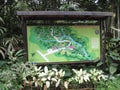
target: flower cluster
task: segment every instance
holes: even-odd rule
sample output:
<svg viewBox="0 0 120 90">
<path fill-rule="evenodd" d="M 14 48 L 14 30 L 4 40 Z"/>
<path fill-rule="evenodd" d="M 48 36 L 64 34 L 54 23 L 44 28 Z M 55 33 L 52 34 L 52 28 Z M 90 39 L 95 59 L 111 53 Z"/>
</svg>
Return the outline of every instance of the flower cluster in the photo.
<svg viewBox="0 0 120 90">
<path fill-rule="evenodd" d="M 105 73 L 101 70 L 93 69 L 91 69 L 89 73 L 90 73 L 90 77 L 93 82 L 96 82 L 102 80 L 107 80 L 108 78 L 108 76 L 103 74 Z"/>
<path fill-rule="evenodd" d="M 64 78 L 65 73 L 66 72 L 61 69 L 59 70 L 55 68 L 53 68 L 49 70 L 47 66 L 46 65 L 43 69 L 40 67 L 38 68 L 35 66 L 33 71 L 35 71 L 25 76 L 24 79 L 25 83 L 30 84 L 31 82 L 31 86 L 33 84 L 35 84 L 35 86 L 39 86 L 43 87 L 41 86 L 46 85 L 47 88 L 51 87 L 50 86 L 50 84 L 55 84 L 56 87 L 58 87 L 62 79 L 63 76 Z M 27 79 L 29 76 L 32 76 L 32 79 L 31 80 Z"/>
<path fill-rule="evenodd" d="M 80 70 L 72 69 L 74 73 L 74 76 L 70 78 L 66 81 L 65 82 L 64 84 L 65 88 L 68 88 L 68 85 L 73 82 L 75 82 L 79 84 L 90 82 L 92 81 L 93 83 L 101 80 L 107 80 L 108 76 L 106 75 L 104 75 L 103 71 L 95 69 L 87 70 L 89 71 L 81 69 Z"/>
<path fill-rule="evenodd" d="M 71 76 L 66 80 L 64 80 L 65 78 L 64 79 L 65 75 L 65 71 L 63 69 L 59 69 L 59 70 L 55 68 L 48 69 L 48 68 L 46 65 L 44 68 L 35 66 L 35 65 L 32 66 L 26 65 L 25 70 L 22 74 L 23 74 L 24 86 L 29 85 L 29 86 L 33 86 L 33 85 L 37 87 L 37 86 L 41 86 L 42 87 L 46 86 L 46 88 L 50 88 L 48 87 L 55 85 L 53 86 L 57 87 L 61 84 L 62 86 L 64 82 L 65 89 L 66 88 L 68 88 L 69 84 L 73 83 L 77 84 L 75 83 L 79 84 L 88 83 L 96 83 L 101 80 L 107 80 L 108 78 L 108 76 L 104 74 L 105 73 L 101 70 L 95 69 L 88 69 L 84 70 L 82 69 L 76 70 L 78 69 L 72 69 L 73 76 Z"/>
</svg>

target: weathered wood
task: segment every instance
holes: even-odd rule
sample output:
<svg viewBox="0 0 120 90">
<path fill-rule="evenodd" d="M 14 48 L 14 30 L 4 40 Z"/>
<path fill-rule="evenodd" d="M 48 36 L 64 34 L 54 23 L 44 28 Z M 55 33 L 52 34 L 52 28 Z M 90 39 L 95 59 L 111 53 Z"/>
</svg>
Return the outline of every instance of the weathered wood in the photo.
<svg viewBox="0 0 120 90">
<path fill-rule="evenodd" d="M 24 19 L 30 20 L 28 19 L 34 20 L 38 20 L 36 19 L 43 20 L 49 20 L 47 19 L 52 20 L 50 19 L 54 20 L 52 19 L 56 20 L 60 20 L 62 19 L 66 20 L 64 19 L 69 20 L 77 20 L 75 19 L 84 20 L 97 20 L 104 19 L 108 17 L 113 16 L 113 13 L 111 12 L 99 12 L 91 11 L 93 12 L 87 11 L 17 11 L 17 15 L 20 16 L 24 17 Z"/>
</svg>

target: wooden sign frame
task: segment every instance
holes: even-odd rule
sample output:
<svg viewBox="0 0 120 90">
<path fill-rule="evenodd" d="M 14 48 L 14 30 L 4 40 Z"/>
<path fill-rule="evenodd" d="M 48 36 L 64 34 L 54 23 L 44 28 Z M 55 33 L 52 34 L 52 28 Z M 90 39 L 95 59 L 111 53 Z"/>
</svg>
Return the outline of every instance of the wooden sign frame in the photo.
<svg viewBox="0 0 120 90">
<path fill-rule="evenodd" d="M 100 29 L 100 60 L 104 61 L 105 59 L 105 44 L 106 40 L 105 35 L 108 30 L 107 23 L 106 23 L 108 18 L 112 16 L 114 14 L 110 12 L 91 12 L 87 11 L 83 12 L 77 11 L 18 11 L 17 13 L 21 18 L 22 27 L 24 36 L 25 43 L 25 47 L 27 54 L 27 60 L 28 58 L 28 51 L 27 34 L 27 25 L 81 25 L 80 21 L 79 23 L 78 21 L 83 20 L 83 21 L 88 20 L 93 20 L 97 21 L 97 25 L 99 25 Z M 82 60 L 78 61 L 64 62 L 41 62 L 37 64 L 43 64 L 41 63 L 48 64 L 62 64 L 79 63 L 92 63 L 95 61 L 89 60 L 83 60 L 81 61 Z M 35 21 L 42 20 L 38 23 L 33 23 L 35 22 L 29 23 L 29 21 L 33 21 L 33 20 Z M 56 22 L 61 20 L 65 20 L 64 21 L 66 20 L 66 22 Z M 78 23 L 73 23 L 73 21 L 77 21 L 77 22 Z"/>
</svg>

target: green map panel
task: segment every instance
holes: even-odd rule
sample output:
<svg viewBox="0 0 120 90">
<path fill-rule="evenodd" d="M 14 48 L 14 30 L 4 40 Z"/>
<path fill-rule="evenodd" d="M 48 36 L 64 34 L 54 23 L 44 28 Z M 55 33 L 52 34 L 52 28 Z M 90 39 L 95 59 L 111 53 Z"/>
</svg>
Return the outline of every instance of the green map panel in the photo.
<svg viewBox="0 0 120 90">
<path fill-rule="evenodd" d="M 27 26 L 27 34 L 28 52 L 28 58 L 30 62 L 40 63 L 41 62 L 62 62 L 81 61 L 99 60 L 100 58 L 100 31 L 98 26 L 86 25 L 80 26 L 76 25 L 66 26 L 58 25 L 54 26 L 50 25 L 44 25 L 42 26 Z"/>
</svg>

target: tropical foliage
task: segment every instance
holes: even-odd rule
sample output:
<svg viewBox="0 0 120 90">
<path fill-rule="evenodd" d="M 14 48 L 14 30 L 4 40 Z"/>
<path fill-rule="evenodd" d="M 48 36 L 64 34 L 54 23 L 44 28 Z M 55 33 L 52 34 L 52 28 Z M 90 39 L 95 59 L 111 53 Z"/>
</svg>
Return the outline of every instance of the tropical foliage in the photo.
<svg viewBox="0 0 120 90">
<path fill-rule="evenodd" d="M 86 70 L 80 69 L 81 70 L 72 69 L 74 73 L 73 77 L 69 78 L 66 82 L 65 80 L 65 87 L 68 88 L 69 84 L 72 83 L 78 84 L 87 83 L 94 83 L 95 84 L 99 82 L 100 81 L 106 81 L 108 78 L 108 76 L 103 73 L 103 71 L 95 69 Z"/>
<path fill-rule="evenodd" d="M 37 67 L 36 65 L 29 63 L 25 63 L 21 62 L 10 65 L 6 65 L 6 68 L 2 70 L 0 68 L 0 85 L 2 85 L 2 87 L 0 87 L 0 89 L 5 88 L 9 90 L 19 90 L 20 88 L 24 88 L 29 86 L 30 87 L 38 87 L 38 86 L 42 88 L 46 86 L 46 88 L 50 88 L 52 86 L 58 87 L 61 86 L 65 88 L 69 88 L 67 87 L 72 83 L 70 82 L 75 82 L 75 84 L 89 83 L 98 83 L 99 81 L 103 81 L 109 78 L 108 77 L 108 76 L 103 73 L 103 71 L 94 69 L 87 70 L 79 69 L 81 70 L 73 69 L 72 76 L 70 76 L 66 78 L 66 74 L 65 70 L 61 69 L 53 68 L 49 68 L 46 66 L 41 66 Z"/>
<path fill-rule="evenodd" d="M 100 86 L 98 90 L 115 90 L 119 90 L 120 84 L 120 76 L 115 74 L 119 74 L 120 70 L 119 71 L 120 65 L 119 59 L 120 53 L 120 49 L 119 51 L 120 43 L 120 34 L 117 32 L 120 32 L 120 0 L 0 0 L 0 53 L 0 90 L 18 90 L 27 86 L 38 86 L 42 86 L 46 85 L 48 89 L 53 83 L 56 87 L 62 85 L 63 85 L 64 82 L 65 87 L 69 87 L 68 82 L 71 83 L 78 83 L 80 86 L 80 83 L 95 82 L 97 82 Z M 23 58 L 23 55 L 25 55 L 24 51 L 23 42 L 23 38 L 20 19 L 16 14 L 17 9 L 18 10 L 47 10 L 61 10 L 68 11 L 66 10 L 75 11 L 77 10 L 82 11 L 110 11 L 114 12 L 114 17 L 111 18 L 113 19 L 108 19 L 108 23 L 105 23 L 108 27 L 111 34 L 107 36 L 111 35 L 111 38 L 107 39 L 106 42 L 106 61 L 97 63 L 99 62 L 94 63 L 97 65 L 90 65 L 90 67 L 95 67 L 104 70 L 108 75 L 108 79 L 106 82 L 106 75 L 104 75 L 103 71 L 95 69 L 93 69 L 86 71 L 88 66 L 84 64 L 80 65 L 76 64 L 70 66 L 66 65 L 61 69 L 61 65 L 55 65 L 55 67 L 59 67 L 59 69 L 55 68 L 51 68 L 50 69 L 51 65 L 48 67 L 38 67 L 32 64 L 26 63 L 25 62 L 26 58 Z M 84 67 L 86 69 L 78 69 L 80 66 L 80 68 Z M 71 70 L 74 66 L 76 69 Z M 105 86 L 105 89 L 100 88 Z M 110 39 L 113 38 L 113 37 L 118 39 Z M 115 32 L 111 31 L 114 30 Z"/>
</svg>

